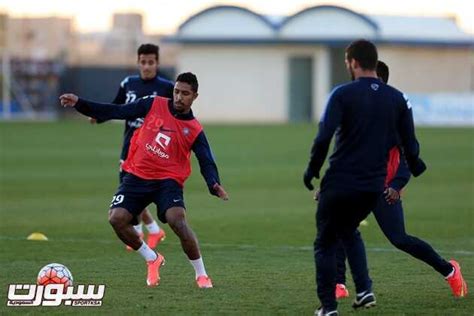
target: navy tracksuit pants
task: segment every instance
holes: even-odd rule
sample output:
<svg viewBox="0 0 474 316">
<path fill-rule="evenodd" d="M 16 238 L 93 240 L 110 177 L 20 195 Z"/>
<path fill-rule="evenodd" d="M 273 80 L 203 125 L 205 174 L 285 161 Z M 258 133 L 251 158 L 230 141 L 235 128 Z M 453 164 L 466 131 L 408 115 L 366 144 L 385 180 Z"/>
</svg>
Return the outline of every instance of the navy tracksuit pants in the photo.
<svg viewBox="0 0 474 316">
<path fill-rule="evenodd" d="M 320 194 L 316 217 L 317 234 L 314 244 L 314 256 L 316 267 L 316 273 L 317 293 L 323 307 L 327 311 L 335 310 L 338 306 L 335 297 L 336 273 L 336 251 L 340 240 L 342 240 L 356 286 L 357 292 L 371 291 L 372 283 L 368 274 L 367 262 L 364 244 L 357 229 L 359 224 L 375 207 L 381 192 L 364 192 L 325 187 Z"/>
<path fill-rule="evenodd" d="M 402 202 L 400 200 L 393 204 L 388 204 L 385 200 L 383 196 L 381 196 L 376 207 L 373 211 L 376 221 L 387 238 L 394 246 L 429 265 L 445 277 L 452 271 L 452 265 L 441 257 L 428 243 L 416 237 L 407 234 L 405 228 Z M 340 283 L 345 284 L 345 253 L 341 240 L 337 250 L 337 274 L 336 283 Z"/>
</svg>

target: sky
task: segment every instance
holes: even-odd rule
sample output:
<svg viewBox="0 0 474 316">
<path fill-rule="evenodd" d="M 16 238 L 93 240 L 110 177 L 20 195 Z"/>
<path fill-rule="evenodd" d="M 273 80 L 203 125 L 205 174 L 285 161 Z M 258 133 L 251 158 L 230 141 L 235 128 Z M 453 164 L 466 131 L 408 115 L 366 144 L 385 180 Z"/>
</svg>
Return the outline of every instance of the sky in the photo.
<svg viewBox="0 0 474 316">
<path fill-rule="evenodd" d="M 170 34 L 175 32 L 181 23 L 192 15 L 212 6 L 219 5 L 233 5 L 247 8 L 260 14 L 269 15 L 291 15 L 305 8 L 317 5 L 328 4 L 341 6 L 365 14 L 403 15 L 416 16 L 441 16 L 454 17 L 461 28 L 466 32 L 474 34 L 474 1 L 468 0 L 399 0 L 395 1 L 379 0 L 339 0 L 313 1 L 291 0 L 224 0 L 218 1 L 210 0 L 95 0 L 0 0 L 0 12 L 4 12 L 14 17 L 31 17 L 58 16 L 74 18 L 74 27 L 81 32 L 98 32 L 110 30 L 113 13 L 141 13 L 144 18 L 144 29 L 146 33 L 153 33 Z"/>
</svg>

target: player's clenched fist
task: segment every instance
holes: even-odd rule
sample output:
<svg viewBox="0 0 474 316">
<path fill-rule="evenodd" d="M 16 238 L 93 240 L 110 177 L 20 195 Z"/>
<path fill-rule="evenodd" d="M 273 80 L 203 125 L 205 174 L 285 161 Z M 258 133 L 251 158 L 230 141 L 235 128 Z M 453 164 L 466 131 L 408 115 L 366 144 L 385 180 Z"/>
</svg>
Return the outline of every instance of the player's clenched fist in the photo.
<svg viewBox="0 0 474 316">
<path fill-rule="evenodd" d="M 62 95 L 59 98 L 62 106 L 65 107 L 74 107 L 76 104 L 78 100 L 78 96 L 74 95 L 76 94 L 67 93 Z"/>
</svg>

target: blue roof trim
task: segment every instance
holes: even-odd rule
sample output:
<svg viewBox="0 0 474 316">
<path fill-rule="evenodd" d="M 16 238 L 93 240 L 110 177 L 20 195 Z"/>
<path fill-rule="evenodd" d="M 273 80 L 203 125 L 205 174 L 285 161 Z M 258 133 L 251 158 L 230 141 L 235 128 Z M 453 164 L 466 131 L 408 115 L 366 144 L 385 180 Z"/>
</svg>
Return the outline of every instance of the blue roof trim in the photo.
<svg viewBox="0 0 474 316">
<path fill-rule="evenodd" d="M 357 38 L 325 39 L 282 39 L 256 38 L 252 39 L 244 38 L 236 38 L 232 39 L 228 38 L 185 38 L 173 36 L 166 36 L 161 39 L 162 42 L 169 43 L 176 43 L 194 45 L 199 45 L 203 44 L 208 45 L 247 45 L 279 45 L 286 44 L 307 45 L 322 44 L 330 46 L 345 46 Z M 467 48 L 471 47 L 474 48 L 474 41 L 468 41 L 416 40 L 396 39 L 390 40 L 375 38 L 370 40 L 376 44 L 391 45 L 421 46 L 454 47 Z"/>
<path fill-rule="evenodd" d="M 450 47 L 457 47 L 474 48 L 474 40 L 415 40 L 399 39 L 393 38 L 395 39 L 375 39 L 375 44 L 393 45 L 420 46 L 429 46 Z"/>
<path fill-rule="evenodd" d="M 232 45 L 232 44 L 239 45 L 253 45 L 282 44 L 292 43 L 297 44 L 304 44 L 327 43 L 343 43 L 348 44 L 355 39 L 353 38 L 348 39 L 328 40 L 321 40 L 311 39 L 307 40 L 291 39 L 265 38 L 207 38 L 186 38 L 171 36 L 166 36 L 161 39 L 162 42 L 167 43 L 192 44 L 198 45 L 202 44 L 211 45 L 227 44 Z"/>
<path fill-rule="evenodd" d="M 184 22 L 180 25 L 178 29 L 178 33 L 186 26 L 195 20 L 203 15 L 210 13 L 208 12 L 218 11 L 224 9 L 229 9 L 241 11 L 251 15 L 258 18 L 258 19 L 262 21 L 272 29 L 275 31 L 278 30 L 279 26 L 274 24 L 269 20 L 263 16 L 243 7 L 228 5 L 218 5 L 206 9 L 195 14 L 190 17 Z"/>
<path fill-rule="evenodd" d="M 362 14 L 343 7 L 331 5 L 318 5 L 320 6 L 315 6 L 304 9 L 292 15 L 287 17 L 281 24 L 279 28 L 281 29 L 282 28 L 292 20 L 303 14 L 304 14 L 310 11 L 316 11 L 327 9 L 334 9 L 336 10 L 345 12 L 355 16 L 359 18 L 370 25 L 377 33 L 381 30 L 378 24 L 373 20 L 365 15 Z"/>
</svg>

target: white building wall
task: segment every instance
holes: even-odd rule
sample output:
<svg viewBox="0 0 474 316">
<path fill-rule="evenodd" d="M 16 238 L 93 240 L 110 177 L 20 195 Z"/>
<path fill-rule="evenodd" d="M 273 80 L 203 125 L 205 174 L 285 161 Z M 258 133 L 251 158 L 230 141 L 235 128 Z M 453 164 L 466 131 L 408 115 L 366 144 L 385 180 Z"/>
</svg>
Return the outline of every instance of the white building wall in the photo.
<svg viewBox="0 0 474 316">
<path fill-rule="evenodd" d="M 318 122 L 321 116 L 324 111 L 330 90 L 330 84 L 331 72 L 330 59 L 329 48 L 322 46 L 314 53 L 313 72 L 313 121 Z"/>
<path fill-rule="evenodd" d="M 178 60 L 177 72 L 191 71 L 197 75 L 199 83 L 199 96 L 193 105 L 193 110 L 199 119 L 205 121 L 236 122 L 240 121 L 255 122 L 283 122 L 287 120 L 288 112 L 286 105 L 288 96 L 287 87 L 287 81 L 288 73 L 285 54 L 280 49 L 231 46 L 232 47 L 212 46 L 187 46 L 181 50 Z"/>
<path fill-rule="evenodd" d="M 289 107 L 289 79 L 288 58 L 295 56 L 309 56 L 313 58 L 313 94 L 312 98 L 313 120 L 317 122 L 323 112 L 330 90 L 330 82 L 331 74 L 329 52 L 327 47 L 321 45 L 304 47 L 287 45 L 277 46 L 251 45 L 245 46 L 231 45 L 227 46 L 187 45 L 180 50 L 178 72 L 191 71 L 197 74 L 200 85 L 200 95 L 194 106 L 194 110 L 199 118 L 206 121 L 247 122 L 288 122 Z M 427 95 L 434 93 L 473 93 L 473 85 L 472 50 L 466 49 L 387 46 L 379 46 L 379 56 L 390 66 L 390 84 L 408 94 Z"/>
<path fill-rule="evenodd" d="M 193 106 L 193 110 L 199 119 L 206 121 L 247 122 L 287 122 L 289 118 L 289 71 L 288 58 L 296 56 L 307 56 L 313 58 L 313 71 L 312 102 L 313 120 L 318 121 L 324 109 L 330 89 L 330 61 L 328 49 L 323 46 L 313 47 L 276 46 L 271 48 L 263 46 L 249 46 L 245 47 L 233 46 L 198 46 L 190 45 L 182 49 L 178 58 L 178 73 L 188 71 L 196 73 L 200 85 L 198 98 Z"/>
<path fill-rule="evenodd" d="M 473 67 L 472 58 L 473 50 L 468 48 L 418 47 L 388 46 L 379 45 L 378 50 L 380 59 L 384 61 L 389 65 L 390 71 L 390 76 L 389 83 L 394 86 L 407 93 L 430 93 L 449 92 L 453 93 L 466 92 L 473 92 Z"/>
</svg>

